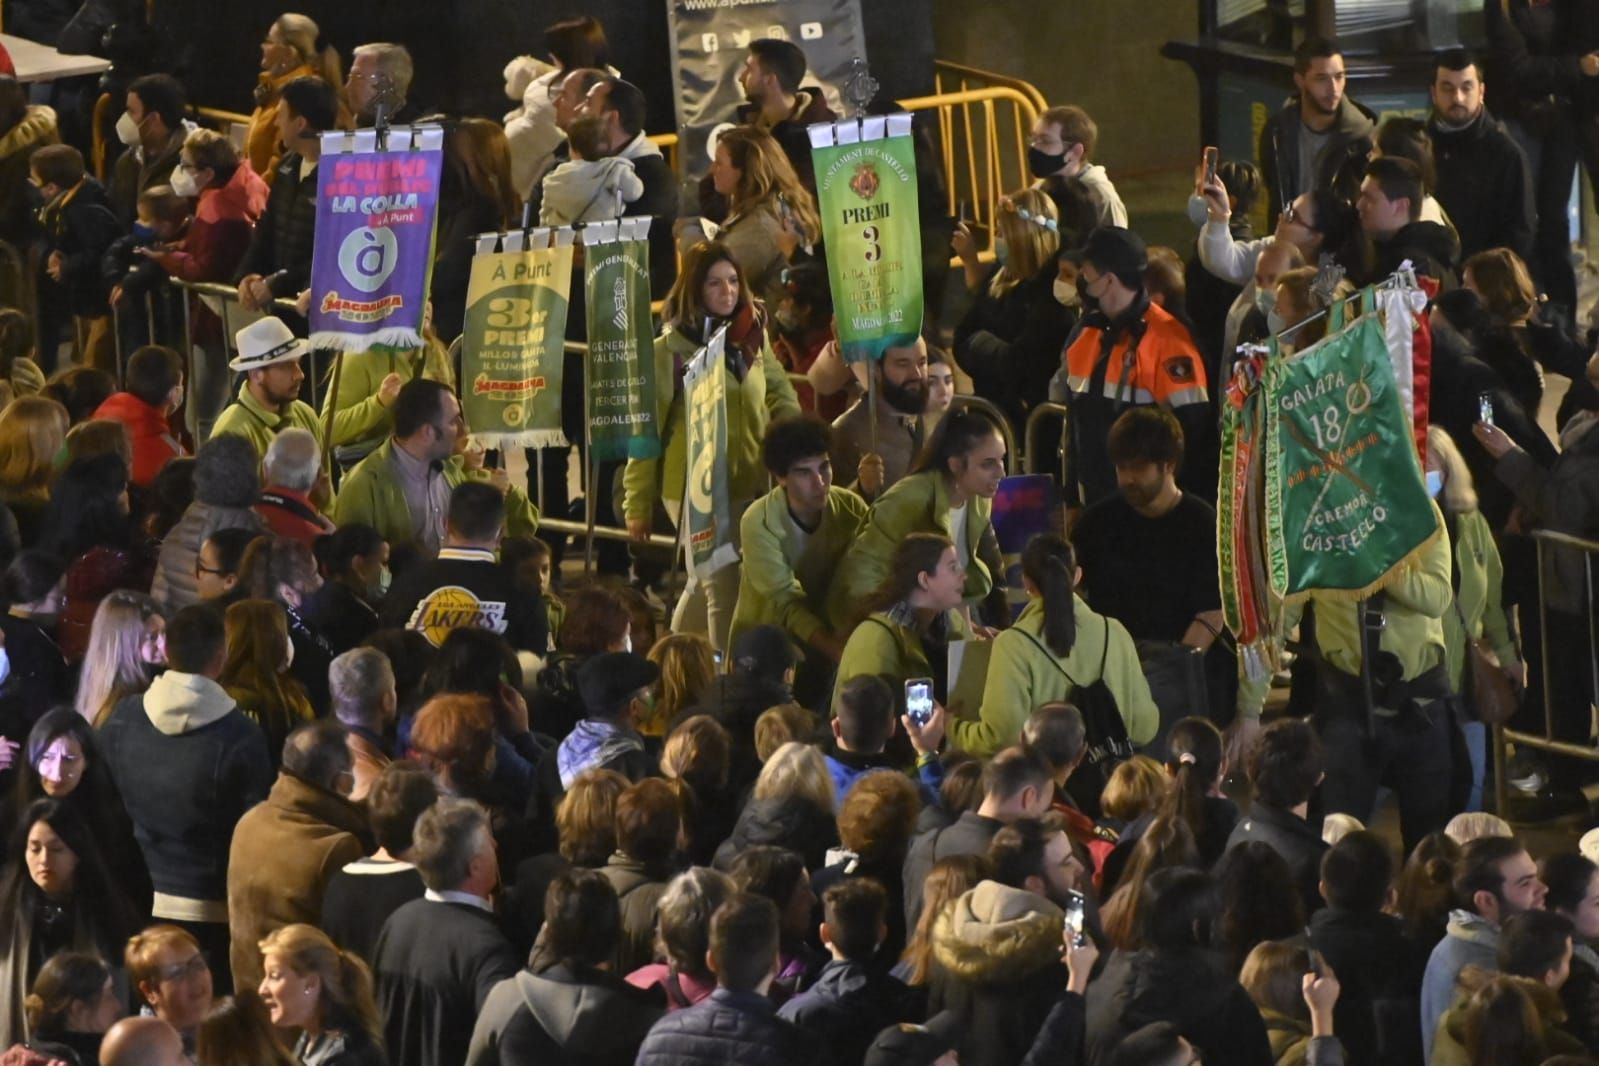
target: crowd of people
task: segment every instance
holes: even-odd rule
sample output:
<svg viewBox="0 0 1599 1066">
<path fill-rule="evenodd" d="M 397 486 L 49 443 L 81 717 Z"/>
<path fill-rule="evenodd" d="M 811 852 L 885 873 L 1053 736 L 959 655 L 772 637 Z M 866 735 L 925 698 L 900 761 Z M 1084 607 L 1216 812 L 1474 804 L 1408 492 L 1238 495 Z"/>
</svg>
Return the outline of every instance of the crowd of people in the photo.
<svg viewBox="0 0 1599 1066">
<path fill-rule="evenodd" d="M 83 131 L 0 74 L 0 236 L 37 262 L 35 313 L 0 308 L 0 824 L 9 836 L 0 876 L 0 1061 L 10 1066 L 479 1066 L 526 1063 L 1210 1066 L 1599 1062 L 1599 835 L 1536 855 L 1483 803 L 1490 759 L 1472 672 L 1484 660 L 1561 740 L 1590 744 L 1591 612 L 1578 554 L 1534 550 L 1533 530 L 1594 535 L 1599 366 L 1578 331 L 1570 250 L 1541 191 L 1570 181 L 1575 153 L 1526 151 L 1579 133 L 1527 120 L 1534 99 L 1570 124 L 1599 60 L 1570 50 L 1544 4 L 1489 4 L 1489 63 L 1459 49 L 1436 56 L 1429 119 L 1376 117 L 1348 94 L 1338 44 L 1309 39 L 1295 53 L 1295 96 L 1263 126 L 1257 163 L 1211 158 L 1195 169 L 1192 252 L 1147 246 L 1097 154 L 1099 128 L 1080 106 L 1048 108 L 1030 133 L 1030 185 L 1005 196 L 987 234 L 923 189 L 928 233 L 948 232 L 961 298 L 916 341 L 851 366 L 837 345 L 806 125 L 836 118 L 795 43 L 753 39 L 738 79 L 747 101 L 712 140 L 707 178 L 688 192 L 644 129 L 645 97 L 611 65 L 604 27 L 585 16 L 550 26 L 544 58 L 510 63 L 505 116 L 433 116 L 402 44 L 361 44 L 347 73 L 311 18 L 285 13 L 265 29 L 256 102 L 240 146 L 198 122 L 179 80 L 157 71 L 126 85 L 106 181 L 88 172 Z M 1427 289 L 1431 371 L 1425 468 L 1438 536 L 1367 609 L 1318 595 L 1283 620 L 1298 639 L 1285 713 L 1264 714 L 1271 678 L 1240 669 L 1217 579 L 1217 406 L 1240 344 L 1275 338 L 1284 357 L 1325 337 L 1333 303 L 1409 263 Z M 579 225 L 649 215 L 652 294 L 664 300 L 654 358 L 660 455 L 601 466 L 588 489 L 603 523 L 627 530 L 582 578 L 540 519 L 569 513 L 568 448 L 529 453 L 526 486 L 472 442 L 448 351 L 463 325 L 474 234 L 528 225 Z M 321 132 L 436 119 L 447 128 L 427 337 L 421 350 L 350 353 L 314 408 L 305 364 Z M 725 325 L 727 499 L 739 560 L 675 587 L 650 534 L 675 530 L 691 469 L 682 365 Z M 1060 513 L 1006 565 L 993 514 L 1013 435 L 1050 396 L 1067 404 Z M 1553 810 L 1585 781 L 1585 760 L 1519 753 L 1504 771 L 1530 810 Z M 169 305 L 167 278 L 232 286 L 228 333 L 212 304 Z M 569 440 L 582 440 L 582 355 L 570 355 L 562 411 Z M 1370 826 L 1385 787 L 1399 806 L 1400 849 Z M 1486 79 L 1505 80 L 1503 122 L 1483 106 Z M 1560 403 L 1545 398 L 1546 372 L 1571 383 Z M 567 333 L 582 340 L 580 272 Z M 42 3 L 24 28 L 53 43 Z M 1275 229 L 1254 237 L 1257 202 Z"/>
</svg>

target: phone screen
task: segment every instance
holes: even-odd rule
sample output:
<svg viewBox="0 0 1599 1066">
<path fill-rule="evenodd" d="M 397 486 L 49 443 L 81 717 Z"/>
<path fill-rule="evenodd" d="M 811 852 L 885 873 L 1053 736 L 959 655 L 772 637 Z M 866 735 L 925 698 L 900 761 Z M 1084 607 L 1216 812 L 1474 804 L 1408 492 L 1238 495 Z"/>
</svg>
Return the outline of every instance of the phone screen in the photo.
<svg viewBox="0 0 1599 1066">
<path fill-rule="evenodd" d="M 1206 147 L 1203 153 L 1205 180 L 1207 184 L 1215 181 L 1216 177 L 1218 161 L 1218 149 L 1214 147 Z"/>
<path fill-rule="evenodd" d="M 1063 922 L 1064 928 L 1074 936 L 1074 944 L 1081 944 L 1084 935 L 1085 919 L 1085 898 L 1081 892 L 1071 889 L 1068 894 Z"/>
<path fill-rule="evenodd" d="M 925 726 L 933 715 L 933 698 L 932 681 L 929 677 L 906 680 L 905 688 L 906 713 L 917 726 Z"/>
<path fill-rule="evenodd" d="M 1479 396 L 1479 421 L 1488 425 L 1494 425 L 1494 410 L 1492 392 L 1481 392 Z"/>
</svg>

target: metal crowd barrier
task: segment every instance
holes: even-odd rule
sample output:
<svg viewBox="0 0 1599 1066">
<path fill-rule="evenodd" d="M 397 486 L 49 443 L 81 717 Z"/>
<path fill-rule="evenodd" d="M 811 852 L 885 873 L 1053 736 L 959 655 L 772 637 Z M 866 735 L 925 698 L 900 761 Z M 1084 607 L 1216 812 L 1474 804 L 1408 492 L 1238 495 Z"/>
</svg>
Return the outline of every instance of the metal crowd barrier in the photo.
<svg viewBox="0 0 1599 1066">
<path fill-rule="evenodd" d="M 1536 543 L 1539 587 L 1538 604 L 1541 638 L 1541 670 L 1543 697 L 1543 732 L 1536 734 L 1495 726 L 1492 745 L 1496 808 L 1502 817 L 1507 809 L 1506 750 L 1509 743 L 1563 757 L 1599 763 L 1599 747 L 1555 739 L 1552 675 L 1550 659 L 1545 562 L 1549 551 L 1558 550 L 1582 552 L 1584 580 L 1582 592 L 1582 610 L 1587 619 L 1589 651 L 1584 699 L 1591 704 L 1599 694 L 1599 630 L 1595 614 L 1595 555 L 1599 553 L 1599 542 L 1549 530 L 1536 530 L 1532 535 Z"/>
</svg>

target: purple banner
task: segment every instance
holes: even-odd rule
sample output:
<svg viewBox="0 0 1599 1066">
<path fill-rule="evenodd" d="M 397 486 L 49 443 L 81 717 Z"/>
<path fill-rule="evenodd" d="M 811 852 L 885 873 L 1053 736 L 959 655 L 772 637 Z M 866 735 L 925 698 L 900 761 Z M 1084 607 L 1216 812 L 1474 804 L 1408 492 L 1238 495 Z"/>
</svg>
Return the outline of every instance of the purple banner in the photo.
<svg viewBox="0 0 1599 1066">
<path fill-rule="evenodd" d="M 385 150 L 378 150 L 375 130 L 323 134 L 318 189 L 310 319 L 312 346 L 360 353 L 375 347 L 421 348 L 422 324 L 433 259 L 439 182 L 442 169 L 442 128 L 435 126 L 389 128 Z"/>
</svg>

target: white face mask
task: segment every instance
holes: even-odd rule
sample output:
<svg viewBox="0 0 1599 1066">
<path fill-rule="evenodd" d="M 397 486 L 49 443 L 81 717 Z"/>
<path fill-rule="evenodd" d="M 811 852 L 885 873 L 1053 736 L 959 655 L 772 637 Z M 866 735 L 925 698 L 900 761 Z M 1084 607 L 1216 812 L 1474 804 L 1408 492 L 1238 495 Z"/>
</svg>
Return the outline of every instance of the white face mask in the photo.
<svg viewBox="0 0 1599 1066">
<path fill-rule="evenodd" d="M 181 166 L 174 169 L 170 175 L 169 184 L 173 191 L 180 197 L 189 198 L 197 197 L 200 189 L 191 171 Z"/>
<path fill-rule="evenodd" d="M 1427 491 L 1432 498 L 1437 499 L 1443 490 L 1444 484 L 1442 472 L 1438 470 L 1426 470 L 1425 476 Z"/>
<path fill-rule="evenodd" d="M 128 112 L 124 111 L 115 124 L 115 131 L 121 143 L 132 148 L 141 145 L 140 124 L 132 118 Z"/>
<path fill-rule="evenodd" d="M 1058 278 L 1053 282 L 1053 294 L 1058 303 L 1067 307 L 1077 307 L 1080 302 L 1080 295 L 1075 283 Z"/>
</svg>

